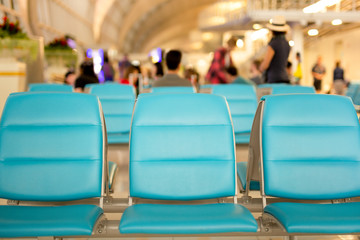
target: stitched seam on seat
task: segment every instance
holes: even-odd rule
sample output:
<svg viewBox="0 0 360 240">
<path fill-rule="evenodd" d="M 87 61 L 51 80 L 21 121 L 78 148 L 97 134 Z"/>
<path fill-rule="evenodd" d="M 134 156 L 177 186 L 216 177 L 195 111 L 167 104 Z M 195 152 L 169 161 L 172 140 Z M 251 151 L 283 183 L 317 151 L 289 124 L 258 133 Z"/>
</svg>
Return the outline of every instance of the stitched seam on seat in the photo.
<svg viewBox="0 0 360 240">
<path fill-rule="evenodd" d="M 358 160 L 330 160 L 326 159 L 322 160 L 315 160 L 312 158 L 308 160 L 295 160 L 297 159 L 290 160 L 286 160 L 272 159 L 265 160 L 267 161 L 290 162 L 310 162 L 308 161 L 315 162 L 331 162 L 331 163 L 335 162 L 344 163 L 348 162 L 351 163 L 355 163 L 359 162 L 360 164 L 360 159 Z"/>
<path fill-rule="evenodd" d="M 101 123 L 97 124 L 89 124 L 77 123 L 59 124 L 58 125 L 54 124 L 41 124 L 43 123 L 35 124 L 31 124 L 26 123 L 22 124 L 12 124 L 4 125 L 0 126 L 3 129 L 7 128 L 22 127 L 22 128 L 29 127 L 27 128 L 36 127 L 91 127 L 95 126 L 97 127 L 101 126 Z"/>
<path fill-rule="evenodd" d="M 241 117 L 239 116 L 245 117 L 250 116 L 248 117 L 252 117 L 256 114 L 255 113 L 241 114 L 237 114 L 235 113 L 230 115 L 232 115 L 232 117 Z"/>
<path fill-rule="evenodd" d="M 130 160 L 130 162 L 146 162 L 150 163 L 159 162 L 193 162 L 234 162 L 234 160 L 232 159 L 222 159 L 224 160 L 218 159 L 220 160 L 214 159 L 186 159 L 182 160 L 178 159 L 174 159 L 168 160 L 169 159 L 159 160 L 151 160 L 147 159 L 145 160 Z"/>
<path fill-rule="evenodd" d="M 53 162 L 58 162 L 62 161 L 71 162 L 69 161 L 78 162 L 102 162 L 103 160 L 99 158 L 94 158 L 80 159 L 76 159 L 72 158 L 70 159 L 64 158 L 60 159 L 49 158 L 51 157 L 45 158 L 23 158 L 11 158 L 7 157 L 9 158 L 0 158 L 0 162 L 19 162 L 23 161 L 27 162 L 32 161 L 46 161 L 50 163 Z"/>
<path fill-rule="evenodd" d="M 306 128 L 304 127 L 313 128 L 335 128 L 333 127 L 339 128 L 343 127 L 344 128 L 359 128 L 359 126 L 355 125 L 325 125 L 327 126 L 321 125 L 265 125 L 262 127 L 267 128 L 271 127 L 282 128 L 289 128 L 293 127 L 293 128 L 297 127 Z"/>
<path fill-rule="evenodd" d="M 213 124 L 206 125 L 202 124 L 196 125 L 193 124 L 189 125 L 184 124 L 182 125 L 136 125 L 136 123 L 133 127 L 133 128 L 136 127 L 232 127 L 232 125 L 230 124 Z"/>
<path fill-rule="evenodd" d="M 103 115 L 108 116 L 130 116 L 131 118 L 132 114 L 130 113 L 106 113 Z"/>
</svg>

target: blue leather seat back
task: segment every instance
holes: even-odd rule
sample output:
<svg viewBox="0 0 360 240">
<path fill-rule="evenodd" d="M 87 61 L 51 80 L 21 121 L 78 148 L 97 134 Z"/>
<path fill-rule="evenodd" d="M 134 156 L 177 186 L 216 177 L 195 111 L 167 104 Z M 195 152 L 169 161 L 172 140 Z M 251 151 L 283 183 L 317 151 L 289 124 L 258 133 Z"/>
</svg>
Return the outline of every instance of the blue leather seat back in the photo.
<svg viewBox="0 0 360 240">
<path fill-rule="evenodd" d="M 263 113 L 262 124 L 262 144 L 264 175 L 264 188 L 266 195 L 288 198 L 311 199 L 334 199 L 352 197 L 360 195 L 360 140 L 359 122 L 354 108 L 350 99 L 342 96 L 310 94 L 298 94 L 294 95 L 276 95 L 266 96 Z"/>
<path fill-rule="evenodd" d="M 349 90 L 352 91 L 354 92 L 352 97 L 351 97 L 353 101 L 354 104 L 356 105 L 360 105 L 360 83 L 357 82 L 350 85 L 355 85 L 354 90 Z M 351 88 L 351 87 L 352 86 L 348 87 Z"/>
<path fill-rule="evenodd" d="M 5 105 L 0 124 L 0 198 L 23 200 L 56 201 L 71 200 L 101 196 L 102 168 L 104 151 L 103 126 L 98 98 L 92 95 L 73 93 L 45 93 L 25 92 L 25 93 L 10 94 Z"/>
<path fill-rule="evenodd" d="M 192 87 L 183 87 L 178 86 L 174 87 L 153 87 L 152 89 L 152 93 L 195 93 L 195 89 Z"/>
<path fill-rule="evenodd" d="M 244 85 L 238 84 L 240 85 L 214 85 L 212 93 L 218 95 L 224 96 L 228 102 L 230 109 L 231 114 L 235 133 L 250 133 L 254 116 L 256 111 L 257 105 L 257 99 L 255 89 L 252 85 Z"/>
<path fill-rule="evenodd" d="M 347 90 L 346 95 L 347 96 L 353 98 L 357 91 L 360 85 L 359 83 L 350 83 Z"/>
<path fill-rule="evenodd" d="M 352 84 L 351 82 L 347 90 L 346 95 L 347 96 L 353 99 L 354 101 L 354 97 L 355 97 L 360 85 L 360 83 L 356 82 L 352 82 Z"/>
<path fill-rule="evenodd" d="M 63 84 L 58 84 L 42 83 L 39 83 L 35 84 L 29 84 L 29 91 L 32 92 L 73 92 L 73 90 L 72 86 Z"/>
<path fill-rule="evenodd" d="M 272 94 L 287 94 L 304 93 L 315 93 L 315 91 L 314 87 L 307 86 L 293 85 L 288 85 L 282 84 L 284 85 L 277 85 L 273 87 L 272 88 Z"/>
<path fill-rule="evenodd" d="M 107 132 L 108 134 L 119 133 L 129 133 L 130 129 L 132 113 L 135 100 L 135 92 L 133 87 L 129 85 L 117 84 L 91 84 L 89 89 L 89 93 L 98 96 L 101 102 L 101 103 L 105 118 Z"/>
<path fill-rule="evenodd" d="M 207 199 L 235 195 L 235 155 L 233 129 L 225 97 L 207 94 L 144 94 L 139 96 L 135 106 L 131 130 L 130 145 L 130 196 L 151 199 L 184 200 Z"/>
</svg>

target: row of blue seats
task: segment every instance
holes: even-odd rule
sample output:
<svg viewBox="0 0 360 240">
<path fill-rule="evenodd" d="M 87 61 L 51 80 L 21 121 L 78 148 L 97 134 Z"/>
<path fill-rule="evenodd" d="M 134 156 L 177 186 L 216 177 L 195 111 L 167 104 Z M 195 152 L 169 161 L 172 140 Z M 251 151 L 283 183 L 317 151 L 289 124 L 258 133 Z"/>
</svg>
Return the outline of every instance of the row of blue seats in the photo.
<svg viewBox="0 0 360 240">
<path fill-rule="evenodd" d="M 91 84 L 87 87 L 89 93 L 93 94 L 99 97 L 104 109 L 105 119 L 107 124 L 108 143 L 112 144 L 121 143 L 128 143 L 131 117 L 133 105 L 136 97 L 134 89 L 130 85 L 110 84 Z M 255 88 L 247 85 L 206 85 L 207 88 L 212 88 L 211 93 L 218 95 L 225 96 L 229 104 L 231 114 L 235 133 L 236 143 L 245 144 L 249 143 L 250 133 L 252 123 L 258 103 Z M 258 87 L 261 88 L 272 89 L 271 94 L 306 93 L 315 93 L 314 87 L 299 86 L 280 84 L 263 84 Z M 72 87 L 68 85 L 52 84 L 30 84 L 29 91 L 41 92 L 46 91 L 72 92 Z M 195 89 L 191 87 L 158 87 L 152 89 L 152 93 L 194 93 Z"/>
<path fill-rule="evenodd" d="M 205 94 L 145 94 L 139 96 L 135 104 L 130 133 L 129 204 L 133 198 L 178 201 L 188 201 L 230 197 L 234 198 L 234 203 L 190 204 L 130 204 L 122 216 L 118 228 L 119 234 L 184 234 L 245 233 L 261 234 L 264 219 L 275 219 L 283 227 L 286 234 L 347 234 L 360 232 L 360 202 L 327 204 L 282 202 L 267 204 L 268 197 L 305 200 L 344 199 L 360 196 L 359 172 L 360 168 L 360 130 L 357 116 L 351 101 L 347 97 L 314 94 L 276 95 L 263 97 L 257 109 L 250 140 L 260 146 L 251 149 L 249 155 L 259 159 L 258 164 L 251 165 L 251 170 L 259 176 L 263 205 L 263 216 L 257 221 L 247 208 L 236 203 L 236 171 L 234 130 L 227 102 L 224 97 Z M 88 198 L 99 198 L 99 205 L 34 206 L 0 206 L 0 237 L 73 236 L 91 235 L 99 222 L 105 217 L 101 207 L 107 182 L 106 138 L 105 123 L 98 98 L 93 95 L 70 93 L 30 93 L 12 94 L 7 100 L 0 123 L 0 198 L 30 201 L 66 201 Z"/>
<path fill-rule="evenodd" d="M 98 96 L 101 102 L 105 118 L 108 144 L 129 143 L 129 138 L 130 126 L 133 108 L 136 96 L 133 87 L 128 85 L 112 84 L 91 84 L 87 86 L 87 92 Z M 226 97 L 230 109 L 235 135 L 235 142 L 238 144 L 248 144 L 250 140 L 250 133 L 258 102 L 255 89 L 252 85 L 206 85 L 207 88 L 211 88 L 210 93 Z M 259 86 L 260 89 L 264 89 L 270 94 L 303 93 L 315 93 L 315 88 L 296 85 L 280 84 L 264 84 Z M 52 91 L 71 92 L 72 88 L 68 85 L 52 84 L 31 84 L 28 90 L 33 92 Z M 152 93 L 194 93 L 195 89 L 191 87 L 159 87 L 152 89 Z M 239 162 L 237 168 L 240 184 L 240 191 L 244 192 L 246 188 L 247 162 Z M 111 189 L 117 166 L 113 161 L 109 161 L 110 176 L 110 189 Z M 250 190 L 260 190 L 258 181 L 252 181 Z"/>
</svg>

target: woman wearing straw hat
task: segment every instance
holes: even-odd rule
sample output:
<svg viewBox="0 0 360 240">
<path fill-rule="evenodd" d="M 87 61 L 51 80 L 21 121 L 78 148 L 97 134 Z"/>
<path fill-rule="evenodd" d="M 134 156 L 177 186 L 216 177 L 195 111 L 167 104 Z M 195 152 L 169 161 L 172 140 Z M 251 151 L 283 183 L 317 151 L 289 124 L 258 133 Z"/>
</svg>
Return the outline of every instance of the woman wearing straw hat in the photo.
<svg viewBox="0 0 360 240">
<path fill-rule="evenodd" d="M 290 83 L 286 69 L 287 62 L 290 50 L 289 42 L 285 38 L 285 33 L 289 30 L 289 26 L 286 23 L 286 19 L 282 16 L 276 16 L 272 19 L 271 19 L 269 24 L 267 24 L 267 28 L 272 31 L 273 36 L 270 42 L 269 42 L 265 56 L 260 68 L 262 72 L 266 71 L 265 74 L 265 81 L 268 83 Z"/>
</svg>

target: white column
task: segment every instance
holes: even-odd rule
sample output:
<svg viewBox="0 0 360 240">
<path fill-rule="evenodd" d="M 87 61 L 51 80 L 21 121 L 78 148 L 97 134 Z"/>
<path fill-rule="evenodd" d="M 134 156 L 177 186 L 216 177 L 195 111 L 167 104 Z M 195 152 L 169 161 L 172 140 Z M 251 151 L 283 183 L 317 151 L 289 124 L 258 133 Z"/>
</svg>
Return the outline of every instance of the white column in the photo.
<svg viewBox="0 0 360 240">
<path fill-rule="evenodd" d="M 295 71 L 297 66 L 296 53 L 299 52 L 300 52 L 301 59 L 302 63 L 302 68 L 304 68 L 304 63 L 303 65 L 304 57 L 304 38 L 303 34 L 302 27 L 300 24 L 296 24 L 292 29 L 292 39 L 294 42 L 294 46 L 292 47 L 290 59 L 293 65 L 293 72 Z M 305 85 L 311 85 L 311 83 L 306 82 L 306 79 L 304 79 L 304 69 L 302 69 L 303 77 L 300 83 L 300 84 Z"/>
<path fill-rule="evenodd" d="M 25 91 L 26 65 L 15 60 L 15 58 L 0 58 L 0 117 L 1 119 L 1 114 L 7 98 L 10 93 L 17 92 Z"/>
</svg>

